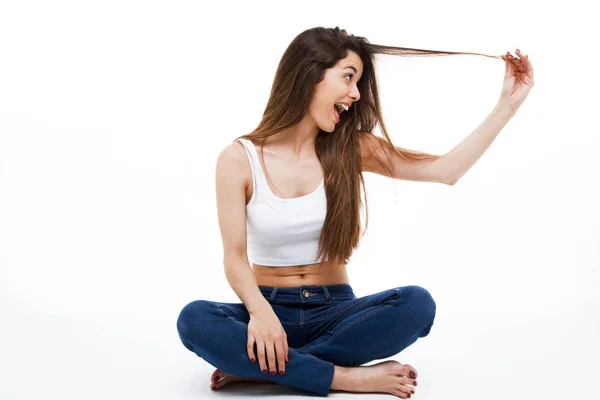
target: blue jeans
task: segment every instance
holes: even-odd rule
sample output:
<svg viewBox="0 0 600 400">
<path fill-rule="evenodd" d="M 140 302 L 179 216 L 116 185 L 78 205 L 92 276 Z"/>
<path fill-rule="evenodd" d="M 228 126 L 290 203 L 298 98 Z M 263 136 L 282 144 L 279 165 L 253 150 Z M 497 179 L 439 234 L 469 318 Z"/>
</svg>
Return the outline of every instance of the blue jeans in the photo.
<svg viewBox="0 0 600 400">
<path fill-rule="evenodd" d="M 338 284 L 323 286 L 301 286 L 297 288 L 258 287 L 272 307 L 287 335 L 290 362 L 286 364 L 284 375 L 265 373 L 261 372 L 257 357 L 255 363 L 250 361 L 247 350 L 249 314 L 243 303 L 229 303 L 204 300 L 195 300 L 185 306 L 180 313 L 177 322 L 178 334 L 184 346 L 213 366 L 233 375 L 242 377 L 267 379 L 283 385 L 295 387 L 312 392 L 320 396 L 327 396 L 333 380 L 334 366 L 358 366 L 373 360 L 388 358 L 400 352 L 421 337 L 428 335 L 435 317 L 436 305 L 429 292 L 420 286 L 404 286 L 357 298 L 349 284 Z"/>
</svg>

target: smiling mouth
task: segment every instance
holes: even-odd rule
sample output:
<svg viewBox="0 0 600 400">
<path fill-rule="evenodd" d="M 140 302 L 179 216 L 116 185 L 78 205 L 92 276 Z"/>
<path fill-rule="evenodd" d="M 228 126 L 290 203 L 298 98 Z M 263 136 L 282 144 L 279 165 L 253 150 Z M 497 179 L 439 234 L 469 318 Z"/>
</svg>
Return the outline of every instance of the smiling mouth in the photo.
<svg viewBox="0 0 600 400">
<path fill-rule="evenodd" d="M 336 106 L 334 104 L 333 108 L 334 118 L 335 119 L 337 123 L 338 122 L 340 121 L 340 115 L 338 110 Z"/>
</svg>

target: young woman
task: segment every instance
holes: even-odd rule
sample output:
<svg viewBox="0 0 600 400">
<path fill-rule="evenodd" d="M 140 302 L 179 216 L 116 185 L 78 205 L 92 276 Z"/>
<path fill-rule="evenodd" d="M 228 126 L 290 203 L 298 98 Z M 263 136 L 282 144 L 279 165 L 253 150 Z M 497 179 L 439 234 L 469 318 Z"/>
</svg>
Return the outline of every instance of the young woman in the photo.
<svg viewBox="0 0 600 400">
<path fill-rule="evenodd" d="M 399 179 L 453 184 L 476 162 L 526 98 L 533 84 L 533 68 L 528 58 L 517 49 L 516 55 L 486 56 L 505 60 L 506 70 L 501 96 L 494 110 L 474 132 L 443 157 L 392 146 L 381 115 L 374 65 L 375 53 L 412 56 L 466 54 L 402 48 L 370 44 L 367 39 L 347 34 L 345 30 L 318 27 L 303 32 L 292 41 L 280 61 L 266 109 L 257 129 L 236 139 L 220 153 L 215 170 L 219 225 L 223 239 L 225 277 L 243 303 L 227 303 L 196 299 L 183 308 L 177 322 L 178 333 L 185 347 L 217 368 L 210 380 L 214 390 L 236 380 L 270 381 L 307 390 L 324 397 L 330 389 L 354 392 L 382 392 L 409 399 L 415 391 L 418 373 L 414 367 L 392 360 L 369 366 L 359 366 L 370 361 L 392 357 L 430 332 L 437 307 L 429 291 L 419 286 L 400 286 L 357 299 L 350 285 L 346 265 L 361 236 L 360 220 L 362 172 L 367 171 Z M 384 138 L 372 134 L 377 123 L 383 131 Z"/>
</svg>

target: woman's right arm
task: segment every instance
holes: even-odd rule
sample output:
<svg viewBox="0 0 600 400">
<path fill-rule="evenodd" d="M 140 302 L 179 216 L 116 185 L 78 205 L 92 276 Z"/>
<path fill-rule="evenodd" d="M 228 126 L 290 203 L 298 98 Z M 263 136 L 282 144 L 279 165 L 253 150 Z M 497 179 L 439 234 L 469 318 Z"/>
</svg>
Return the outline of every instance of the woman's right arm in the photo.
<svg viewBox="0 0 600 400">
<path fill-rule="evenodd" d="M 217 160 L 216 177 L 216 185 L 218 216 L 223 244 L 224 256 L 224 267 L 227 279 L 232 288 L 245 305 L 250 315 L 248 326 L 247 351 L 250 359 L 254 359 L 254 345 L 256 345 L 257 356 L 261 370 L 265 373 L 269 371 L 274 374 L 278 369 L 282 375 L 285 371 L 285 362 L 289 361 L 287 335 L 271 305 L 264 297 L 259 289 L 247 256 L 246 201 L 246 182 L 251 181 L 249 162 L 242 144 L 234 141 L 222 151 Z"/>
<path fill-rule="evenodd" d="M 224 148 L 217 159 L 216 174 L 216 187 L 218 218 L 223 245 L 224 257 L 224 268 L 227 280 L 232 288 L 251 314 L 260 312 L 268 308 L 272 310 L 271 306 L 259 290 L 255 277 L 251 269 L 247 254 L 247 235 L 245 207 L 246 203 L 246 186 L 248 170 L 248 161 L 241 157 L 247 157 L 244 149 L 240 143 L 234 142 Z"/>
<path fill-rule="evenodd" d="M 233 256 L 228 258 L 226 257 L 224 263 L 224 267 L 227 280 L 234 291 L 247 308 L 249 314 L 258 314 L 264 311 L 272 310 L 271 306 L 259 290 L 255 277 L 249 265 L 249 261 Z"/>
</svg>

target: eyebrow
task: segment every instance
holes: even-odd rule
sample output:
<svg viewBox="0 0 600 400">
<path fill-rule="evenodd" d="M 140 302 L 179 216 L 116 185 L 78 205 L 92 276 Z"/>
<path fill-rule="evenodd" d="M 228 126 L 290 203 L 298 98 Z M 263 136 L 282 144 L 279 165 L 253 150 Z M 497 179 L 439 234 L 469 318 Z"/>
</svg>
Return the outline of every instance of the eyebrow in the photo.
<svg viewBox="0 0 600 400">
<path fill-rule="evenodd" d="M 355 67 L 351 66 L 345 66 L 344 69 L 347 68 L 352 68 L 350 69 L 354 70 L 355 73 L 358 73 L 357 69 Z"/>
</svg>

